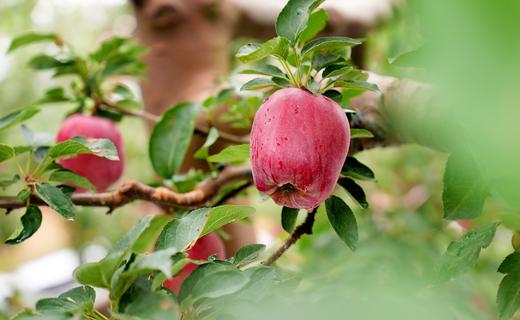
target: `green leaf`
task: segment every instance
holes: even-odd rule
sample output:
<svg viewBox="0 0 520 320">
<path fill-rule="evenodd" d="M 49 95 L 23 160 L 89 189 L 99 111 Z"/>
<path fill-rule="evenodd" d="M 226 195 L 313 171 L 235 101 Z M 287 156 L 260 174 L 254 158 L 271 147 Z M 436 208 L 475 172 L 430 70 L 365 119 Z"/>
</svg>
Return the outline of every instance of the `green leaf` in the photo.
<svg viewBox="0 0 520 320">
<path fill-rule="evenodd" d="M 141 219 L 138 223 L 133 226 L 129 232 L 112 247 L 106 257 L 98 262 L 83 264 L 74 271 L 74 278 L 81 284 L 102 288 L 110 288 L 112 277 L 123 261 L 127 259 L 136 248 L 144 245 L 141 242 L 142 238 L 146 237 L 147 231 L 152 225 L 153 217 L 154 216 L 150 215 Z"/>
<path fill-rule="evenodd" d="M 151 281 L 143 277 L 139 277 L 124 294 L 120 301 L 120 312 L 113 315 L 122 320 L 153 320 L 176 319 L 180 319 L 173 296 L 162 292 L 153 291 Z"/>
<path fill-rule="evenodd" d="M 302 49 L 302 55 L 306 55 L 316 51 L 337 49 L 343 47 L 349 47 L 362 44 L 362 42 L 353 38 L 336 36 L 332 36 L 330 37 L 324 37 L 313 40 L 306 44 Z"/>
<path fill-rule="evenodd" d="M 499 273 L 507 274 L 512 273 L 519 272 L 520 270 L 519 268 L 520 264 L 520 252 L 515 252 L 506 257 L 499 267 L 498 270 Z"/>
<path fill-rule="evenodd" d="M 286 88 L 291 86 L 291 84 L 289 80 L 287 78 L 283 77 L 272 77 L 271 79 L 278 87 L 282 88 Z"/>
<path fill-rule="evenodd" d="M 320 32 L 325 29 L 329 16 L 326 10 L 320 9 L 310 15 L 307 25 L 303 32 L 301 33 L 299 41 L 302 43 L 306 43 L 308 41 L 312 39 Z"/>
<path fill-rule="evenodd" d="M 492 223 L 475 228 L 466 233 L 462 238 L 451 242 L 436 268 L 435 276 L 435 280 L 440 282 L 448 280 L 465 272 L 472 268 L 475 264 L 480 254 L 480 250 L 489 246 L 495 234 L 498 224 L 499 223 Z"/>
<path fill-rule="evenodd" d="M 68 196 L 60 189 L 49 184 L 44 183 L 42 184 L 37 184 L 35 189 L 38 196 L 54 210 L 66 218 L 70 218 L 74 217 L 75 213 L 75 208 L 69 196 Z"/>
<path fill-rule="evenodd" d="M 86 71 L 84 67 L 85 62 L 81 59 L 77 57 L 75 57 L 74 63 L 66 64 L 63 65 L 55 68 L 52 77 L 56 78 L 64 76 L 75 76 L 82 77 Z"/>
<path fill-rule="evenodd" d="M 37 206 L 29 205 L 26 209 L 25 213 L 21 219 L 22 225 L 20 229 L 15 231 L 5 242 L 7 244 L 18 244 L 24 241 L 29 238 L 38 230 L 41 225 L 42 219 L 42 215 L 40 210 Z"/>
<path fill-rule="evenodd" d="M 150 248 L 155 244 L 159 235 L 162 231 L 165 226 L 171 221 L 170 217 L 166 215 L 159 215 L 154 217 L 145 229 L 139 236 L 132 246 L 132 252 L 137 253 L 144 253 L 149 252 Z"/>
<path fill-rule="evenodd" d="M 183 103 L 177 105 L 166 112 L 163 116 L 160 122 L 157 123 L 153 129 L 149 144 L 149 152 L 151 161 L 155 172 L 164 178 L 169 179 L 176 173 L 183 161 L 186 152 L 189 146 L 195 125 L 197 109 L 196 105 L 188 103 Z"/>
<path fill-rule="evenodd" d="M 327 91 L 323 93 L 323 95 L 331 99 L 337 103 L 339 104 L 342 102 L 343 98 L 343 97 L 342 93 L 336 90 L 327 90 Z M 352 135 L 352 130 L 356 130 L 355 129 L 351 129 L 351 133 Z"/>
<path fill-rule="evenodd" d="M 363 164 L 353 157 L 347 157 L 347 158 L 342 168 L 342 175 L 350 177 L 354 179 L 363 180 L 372 180 L 376 177 L 373 172 L 370 168 Z"/>
<path fill-rule="evenodd" d="M 281 37 L 277 37 L 260 44 L 252 44 L 254 43 L 247 44 L 241 47 L 237 53 L 236 56 L 241 62 L 246 63 L 263 59 L 271 55 L 282 57 L 284 57 L 287 55 L 288 47 L 288 39 Z"/>
<path fill-rule="evenodd" d="M 225 163 L 236 164 L 245 162 L 249 160 L 250 156 L 250 144 L 242 144 L 240 145 L 233 145 L 228 147 L 217 154 L 209 156 L 206 160 L 210 162 L 221 163 Z"/>
<path fill-rule="evenodd" d="M 350 248 L 355 251 L 358 239 L 358 229 L 356 220 L 354 214 L 345 202 L 340 197 L 333 196 L 326 201 L 326 209 L 328 218 L 333 228 L 342 241 Z"/>
<path fill-rule="evenodd" d="M 61 60 L 55 57 L 43 54 L 41 54 L 32 58 L 28 63 L 29 67 L 35 70 L 43 70 L 54 69 L 62 67 L 71 67 L 75 65 L 74 60 Z"/>
<path fill-rule="evenodd" d="M 118 84 L 112 89 L 112 93 L 119 95 L 123 98 L 132 100 L 136 98 L 135 97 L 130 88 L 127 86 L 123 84 Z"/>
<path fill-rule="evenodd" d="M 1 118 L 0 119 L 0 130 L 2 130 L 15 125 L 22 123 L 31 118 L 35 115 L 40 112 L 40 108 L 28 108 L 16 111 L 15 111 Z"/>
<path fill-rule="evenodd" d="M 30 190 L 26 189 L 23 189 L 17 194 L 16 199 L 19 201 L 26 201 L 30 196 L 31 195 Z"/>
<path fill-rule="evenodd" d="M 239 72 L 242 74 L 255 74 L 259 75 L 272 76 L 284 78 L 286 77 L 286 74 L 277 67 L 272 65 L 259 65 L 261 66 L 256 66 L 250 67 Z"/>
<path fill-rule="evenodd" d="M 59 39 L 56 34 L 50 33 L 27 33 L 13 39 L 9 47 L 7 52 L 9 53 L 19 48 L 35 43 L 40 42 L 44 42 L 55 41 Z"/>
<path fill-rule="evenodd" d="M 143 275 L 148 274 L 154 271 L 160 271 L 168 278 L 173 277 L 172 271 L 172 267 L 174 262 L 171 257 L 180 252 L 175 248 L 168 248 L 170 249 L 159 250 L 149 254 L 143 255 L 139 255 L 129 269 L 129 270 L 122 273 L 126 276 L 131 275 Z"/>
<path fill-rule="evenodd" d="M 341 178 L 338 180 L 338 184 L 344 188 L 356 201 L 363 208 L 368 208 L 368 202 L 367 202 L 365 193 L 361 186 L 360 186 L 353 180 L 349 178 Z"/>
<path fill-rule="evenodd" d="M 236 268 L 229 264 L 224 264 L 211 262 L 201 265 L 192 272 L 183 282 L 180 289 L 178 297 L 179 301 L 182 301 L 188 297 L 191 293 L 194 287 L 201 281 L 210 274 L 222 271 L 230 270 L 234 270 Z"/>
<path fill-rule="evenodd" d="M 114 161 L 119 160 L 116 147 L 110 139 L 100 139 L 86 138 L 78 136 L 55 145 L 48 150 L 48 156 L 52 159 L 56 159 L 74 156 L 80 154 L 91 154 Z"/>
<path fill-rule="evenodd" d="M 295 226 L 299 211 L 299 209 L 284 207 L 283 208 L 281 214 L 281 223 L 283 228 L 286 232 L 291 233 L 293 230 Z"/>
<path fill-rule="evenodd" d="M 237 292 L 247 284 L 248 280 L 239 270 L 226 270 L 212 273 L 206 276 L 193 287 L 191 294 L 195 300 L 203 298 L 216 298 Z"/>
<path fill-rule="evenodd" d="M 328 52 L 317 52 L 313 57 L 312 63 L 312 67 L 318 71 L 322 70 L 322 69 L 334 64 L 347 65 L 348 65 L 347 60 L 346 62 L 345 58 L 340 55 Z"/>
<path fill-rule="evenodd" d="M 274 267 L 258 266 L 254 266 L 243 271 L 244 275 L 248 276 L 249 280 L 248 284 L 236 294 L 242 299 L 246 299 L 252 301 L 259 301 L 263 298 L 267 297 L 270 293 L 272 288 L 278 284 L 280 279 L 280 278 Z"/>
<path fill-rule="evenodd" d="M 89 310 L 93 309 L 96 296 L 94 289 L 87 286 L 82 286 L 70 290 L 62 294 L 57 298 L 50 298 L 39 300 L 36 305 L 36 310 L 44 314 L 59 314 Z"/>
<path fill-rule="evenodd" d="M 91 58 L 99 62 L 105 61 L 106 60 L 118 52 L 122 46 L 129 43 L 129 39 L 121 37 L 112 37 L 102 42 L 98 49 L 90 55 Z"/>
<path fill-rule="evenodd" d="M 242 91 L 249 90 L 256 90 L 268 88 L 273 87 L 278 87 L 282 88 L 283 87 L 276 83 L 271 79 L 265 78 L 255 78 L 251 80 L 242 85 L 243 86 L 239 89 Z"/>
<path fill-rule="evenodd" d="M 497 303 L 497 307 L 500 320 L 508 320 L 513 318 L 513 317 L 520 307 L 520 272 L 514 272 L 516 273 L 511 273 L 505 276 L 500 283 L 498 290 L 496 299 Z M 515 267 L 520 269 L 520 264 Z"/>
<path fill-rule="evenodd" d="M 498 272 L 506 274 L 500 283 L 496 299 L 497 303 L 497 307 L 499 315 L 499 319 L 511 319 L 520 307 L 520 252 L 515 252 L 506 257 L 506 258 L 499 267 Z"/>
<path fill-rule="evenodd" d="M 248 263 L 256 259 L 263 250 L 265 250 L 266 245 L 260 244 L 250 244 L 239 249 L 236 253 L 234 257 L 234 261 L 233 261 L 235 265 L 239 265 Z"/>
<path fill-rule="evenodd" d="M 229 223 L 241 220 L 246 218 L 256 211 L 252 207 L 237 205 L 224 205 L 212 208 L 204 208 L 193 211 L 180 219 L 174 219 L 165 226 L 160 235 L 156 245 L 156 250 L 161 250 L 175 248 L 178 252 L 183 251 L 194 243 L 197 239 L 214 231 Z"/>
<path fill-rule="evenodd" d="M 101 77 L 104 79 L 116 75 L 141 76 L 145 74 L 146 70 L 146 66 L 143 62 L 127 56 L 122 54 L 122 55 L 115 56 L 108 60 L 104 69 L 101 74 Z"/>
<path fill-rule="evenodd" d="M 62 102 L 69 102 L 70 100 L 65 94 L 65 90 L 61 87 L 57 87 L 47 90 L 42 98 L 36 101 L 36 104 L 59 103 Z"/>
<path fill-rule="evenodd" d="M 338 81 L 334 83 L 335 88 L 336 87 L 340 87 L 350 89 L 363 90 L 367 90 L 379 93 L 381 92 L 379 88 L 376 84 L 369 83 L 365 81 L 357 80 L 347 80 L 345 81 Z"/>
<path fill-rule="evenodd" d="M 208 220 L 210 209 L 206 208 L 202 208 L 191 212 L 181 219 L 174 219 L 164 227 L 158 239 L 156 246 L 156 250 L 161 250 L 173 248 L 179 251 L 183 251 L 192 244 L 199 238 Z"/>
<path fill-rule="evenodd" d="M 123 257 L 123 252 L 119 252 L 108 256 L 98 262 L 84 264 L 82 265 L 74 271 L 74 277 L 78 282 L 82 284 L 100 288 L 107 288 L 107 289 L 111 287 L 111 280 L 114 273 L 121 262 Z"/>
<path fill-rule="evenodd" d="M 148 215 L 138 221 L 126 235 L 121 239 L 110 249 L 109 254 L 120 252 L 130 252 L 137 251 L 137 248 L 142 248 L 143 244 L 141 242 L 143 237 L 147 237 L 147 231 L 151 228 L 155 226 L 156 219 L 162 220 L 161 218 Z M 151 242 L 147 245 L 143 246 L 147 246 L 151 244 Z M 160 222 L 159 225 L 160 226 L 162 222 Z"/>
<path fill-rule="evenodd" d="M 10 159 L 14 157 L 15 156 L 15 152 L 14 148 L 11 147 L 6 145 L 0 144 L 0 162 L 2 162 Z"/>
<path fill-rule="evenodd" d="M 319 6 L 325 0 L 289 0 L 278 16 L 276 22 L 276 31 L 278 35 L 289 39 L 291 43 L 295 43 L 301 34 L 307 27 L 311 12 Z"/>
<path fill-rule="evenodd" d="M 339 62 L 341 63 L 329 65 L 325 68 L 322 73 L 323 78 L 330 78 L 334 80 L 337 80 L 347 76 L 354 70 L 353 66 L 345 62 Z"/>
<path fill-rule="evenodd" d="M 223 226 L 232 222 L 236 222 L 245 219 L 251 215 L 256 211 L 253 207 L 241 205 L 222 205 L 217 207 L 211 208 L 209 212 L 207 221 L 202 231 L 200 237 L 208 234 L 223 227 Z"/>
<path fill-rule="evenodd" d="M 14 184 L 20 181 L 20 179 L 21 179 L 19 174 L 16 174 L 12 177 L 13 178 L 0 180 L 0 188 L 4 189 L 4 190 Z"/>
<path fill-rule="evenodd" d="M 114 103 L 119 107 L 126 109 L 137 109 L 141 107 L 141 103 L 133 99 L 124 99 L 122 100 L 118 100 L 118 101 Z"/>
<path fill-rule="evenodd" d="M 448 159 L 443 180 L 444 184 L 442 197 L 444 208 L 444 218 L 452 220 L 465 219 L 472 219 L 480 216 L 488 192 L 486 183 L 483 179 L 475 161 L 470 157 L 459 154 L 452 154 Z"/>
<path fill-rule="evenodd" d="M 351 129 L 351 139 L 369 138 L 373 138 L 374 136 L 374 134 L 368 130 L 364 129 L 360 129 L 354 128 L 356 129 Z"/>
<path fill-rule="evenodd" d="M 218 140 L 219 136 L 219 134 L 218 129 L 212 127 L 209 131 L 205 142 L 202 147 L 198 149 L 195 153 L 193 157 L 196 159 L 206 159 L 209 155 L 209 148 Z"/>
<path fill-rule="evenodd" d="M 95 191 L 95 187 L 92 184 L 88 179 L 73 172 L 68 170 L 60 170 L 52 172 L 49 178 L 49 181 L 57 182 L 66 184 L 70 184 L 79 187 L 93 191 Z"/>
</svg>

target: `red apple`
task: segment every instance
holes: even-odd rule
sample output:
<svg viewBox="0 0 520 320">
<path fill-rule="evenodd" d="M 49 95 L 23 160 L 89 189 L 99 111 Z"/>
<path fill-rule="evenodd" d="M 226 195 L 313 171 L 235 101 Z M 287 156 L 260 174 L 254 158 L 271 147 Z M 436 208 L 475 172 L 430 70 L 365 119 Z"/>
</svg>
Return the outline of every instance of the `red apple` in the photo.
<svg viewBox="0 0 520 320">
<path fill-rule="evenodd" d="M 348 152 L 350 140 L 350 130 L 348 120 L 342 108 L 332 100 L 322 95 L 312 93 L 303 89 L 293 88 L 287 88 L 278 91 L 265 100 L 255 116 L 251 134 L 251 155 L 252 171 L 255 184 L 258 190 L 267 194 L 278 204 L 288 207 L 311 210 L 317 207 L 332 194 Z"/>
<path fill-rule="evenodd" d="M 218 259 L 225 259 L 225 250 L 223 241 L 218 236 L 216 233 L 210 233 L 205 236 L 197 240 L 191 249 L 187 251 L 189 258 L 196 260 L 207 260 L 211 255 L 216 255 Z M 167 280 L 162 285 L 176 293 L 178 293 L 182 283 L 197 266 L 197 265 L 190 263 L 184 267 L 182 271 L 177 275 Z"/>
<path fill-rule="evenodd" d="M 89 116 L 77 114 L 66 119 L 62 125 L 57 136 L 57 142 L 61 142 L 77 136 L 82 136 L 88 138 L 103 138 L 111 140 L 116 146 L 120 161 L 115 161 L 93 155 L 84 154 L 59 161 L 63 167 L 87 178 L 95 187 L 98 192 L 104 191 L 117 181 L 123 173 L 125 164 L 125 157 L 121 135 L 119 130 L 113 122 L 107 119 L 95 116 Z"/>
</svg>

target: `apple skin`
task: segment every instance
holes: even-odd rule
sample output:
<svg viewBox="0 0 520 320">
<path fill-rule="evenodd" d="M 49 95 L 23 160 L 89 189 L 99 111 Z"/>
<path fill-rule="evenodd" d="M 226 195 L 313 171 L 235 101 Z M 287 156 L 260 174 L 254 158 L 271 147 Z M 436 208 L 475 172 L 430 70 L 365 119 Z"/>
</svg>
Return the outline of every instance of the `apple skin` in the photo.
<svg viewBox="0 0 520 320">
<path fill-rule="evenodd" d="M 333 192 L 348 152 L 350 141 L 350 129 L 347 117 L 339 105 L 327 97 L 297 88 L 287 88 L 278 91 L 265 100 L 255 116 L 251 133 L 251 160 L 254 183 L 259 191 L 267 194 L 279 205 L 294 208 L 313 210 L 329 197 Z"/>
<path fill-rule="evenodd" d="M 187 251 L 188 257 L 195 260 L 207 260 L 210 256 L 215 255 L 221 260 L 226 258 L 224 243 L 218 236 L 216 233 L 210 233 L 196 241 L 192 248 Z M 183 281 L 190 275 L 192 271 L 196 269 L 198 265 L 190 263 L 184 267 L 182 271 L 177 275 L 163 282 L 163 286 L 178 294 Z"/>
<path fill-rule="evenodd" d="M 67 118 L 63 123 L 57 135 L 56 141 L 61 142 L 77 136 L 82 136 L 88 138 L 103 138 L 111 140 L 116 147 L 120 160 L 116 161 L 111 160 L 93 155 L 84 154 L 58 161 L 63 167 L 87 178 L 95 187 L 97 192 L 102 192 L 106 190 L 118 180 L 122 176 L 125 165 L 125 156 L 122 139 L 120 132 L 116 125 L 111 121 L 107 119 L 95 116 L 89 116 L 80 114 L 76 114 Z M 78 193 L 86 190 L 78 189 Z"/>
</svg>

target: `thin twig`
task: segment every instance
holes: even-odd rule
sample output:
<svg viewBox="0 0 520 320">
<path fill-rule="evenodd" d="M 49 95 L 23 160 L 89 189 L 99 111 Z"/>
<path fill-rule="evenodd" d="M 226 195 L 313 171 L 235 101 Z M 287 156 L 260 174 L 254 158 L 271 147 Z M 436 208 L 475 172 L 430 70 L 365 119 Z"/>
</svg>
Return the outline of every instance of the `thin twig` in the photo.
<svg viewBox="0 0 520 320">
<path fill-rule="evenodd" d="M 245 183 L 237 188 L 226 194 L 220 199 L 219 199 L 215 205 L 216 206 L 218 206 L 224 204 L 228 201 L 235 198 L 237 196 L 242 192 L 251 186 L 253 181 L 251 180 L 250 180 Z"/>
<path fill-rule="evenodd" d="M 102 105 L 114 111 L 116 111 L 124 115 L 129 116 L 141 118 L 148 121 L 152 123 L 156 123 L 160 121 L 161 117 L 151 113 L 144 111 L 135 111 L 126 109 L 118 106 L 108 101 L 104 100 L 101 100 L 96 102 L 97 105 Z M 249 143 L 249 138 L 236 136 L 219 130 L 219 137 L 224 140 L 235 143 L 241 144 L 245 144 Z M 195 133 L 206 136 L 208 135 L 210 128 L 207 127 L 200 124 L 196 124 Z"/>
<path fill-rule="evenodd" d="M 280 248 L 275 251 L 267 260 L 262 263 L 269 266 L 275 262 L 293 245 L 305 234 L 312 235 L 312 229 L 315 221 L 315 217 L 317 210 L 317 208 L 307 214 L 305 221 L 294 230 L 289 237 Z"/>
<path fill-rule="evenodd" d="M 218 132 L 219 134 L 219 138 L 236 144 L 246 144 L 250 143 L 249 137 L 247 136 L 236 136 L 219 130 Z M 195 129 L 195 133 L 198 134 L 206 136 L 208 135 L 210 128 L 201 124 L 197 124 Z"/>
<path fill-rule="evenodd" d="M 154 188 L 137 181 L 129 181 L 124 183 L 116 190 L 112 192 L 96 193 L 76 193 L 70 198 L 75 205 L 90 207 L 105 207 L 109 208 L 109 212 L 137 200 L 144 200 L 155 204 L 164 208 L 171 208 L 180 207 L 189 209 L 193 209 L 203 207 L 210 205 L 212 200 L 224 186 L 232 182 L 241 181 L 251 181 L 251 172 L 249 168 L 228 167 L 221 172 L 218 177 L 206 180 L 200 184 L 192 191 L 185 193 L 178 193 L 163 187 Z M 27 202 L 17 200 L 15 196 L 4 196 L 0 198 L 0 207 L 9 210 L 25 207 Z M 37 205 L 47 205 L 44 201 L 36 196 L 31 197 L 31 203 Z"/>
</svg>

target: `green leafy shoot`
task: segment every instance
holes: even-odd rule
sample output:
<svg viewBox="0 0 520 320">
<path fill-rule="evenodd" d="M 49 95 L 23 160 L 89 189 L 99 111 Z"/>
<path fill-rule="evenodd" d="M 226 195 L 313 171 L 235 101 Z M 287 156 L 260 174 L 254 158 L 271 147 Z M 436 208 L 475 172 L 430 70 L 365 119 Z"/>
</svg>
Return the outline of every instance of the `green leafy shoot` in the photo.
<svg viewBox="0 0 520 320">
<path fill-rule="evenodd" d="M 113 37 L 101 43 L 99 47 L 86 56 L 75 54 L 76 50 L 56 34 L 26 33 L 14 39 L 9 48 L 9 52 L 34 43 L 52 42 L 59 48 L 51 54 L 37 54 L 29 59 L 28 66 L 35 71 L 41 71 L 52 72 L 54 78 L 66 76 L 70 77 L 70 89 L 63 86 L 55 87 L 47 90 L 42 97 L 33 102 L 33 106 L 66 102 L 76 104 L 75 112 L 81 112 L 85 111 L 99 116 L 106 117 L 114 121 L 120 121 L 123 115 L 128 114 L 125 109 L 140 107 L 142 104 L 121 79 L 121 76 L 141 77 L 145 74 L 146 66 L 141 58 L 146 51 L 144 47 L 129 38 Z M 3 126 L 0 119 L 0 130 Z M 20 115 L 18 119 L 24 119 Z"/>
<path fill-rule="evenodd" d="M 323 94 L 333 91 L 337 93 L 332 98 L 336 101 L 342 101 L 341 95 L 343 90 L 363 90 L 379 91 L 376 85 L 367 82 L 368 74 L 356 69 L 350 61 L 351 48 L 361 44 L 360 40 L 345 37 L 331 36 L 315 38 L 327 25 L 328 15 L 326 11 L 318 8 L 324 0 L 289 0 L 279 15 L 276 22 L 276 30 L 278 36 L 261 44 L 249 43 L 240 48 L 236 56 L 242 63 L 250 63 L 262 60 L 269 59 L 267 63 L 257 66 L 250 66 L 243 69 L 241 73 L 261 76 L 251 80 L 242 86 L 241 90 L 264 90 L 268 92 L 288 87 L 304 88 L 312 92 Z"/>
</svg>

